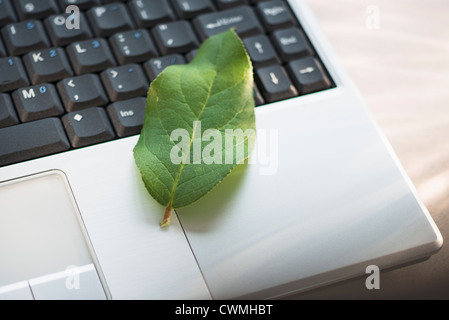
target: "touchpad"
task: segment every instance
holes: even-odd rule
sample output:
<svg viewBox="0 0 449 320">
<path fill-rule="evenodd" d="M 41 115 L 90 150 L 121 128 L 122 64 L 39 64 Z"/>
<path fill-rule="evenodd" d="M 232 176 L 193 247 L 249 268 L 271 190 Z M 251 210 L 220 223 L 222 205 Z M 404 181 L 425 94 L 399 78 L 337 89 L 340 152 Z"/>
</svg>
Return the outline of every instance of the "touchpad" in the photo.
<svg viewBox="0 0 449 320">
<path fill-rule="evenodd" d="M 107 297 L 101 279 L 98 266 L 86 231 L 77 207 L 67 179 L 64 173 L 58 170 L 55 170 L 5 182 L 0 185 L 0 299 L 103 299 Z"/>
</svg>

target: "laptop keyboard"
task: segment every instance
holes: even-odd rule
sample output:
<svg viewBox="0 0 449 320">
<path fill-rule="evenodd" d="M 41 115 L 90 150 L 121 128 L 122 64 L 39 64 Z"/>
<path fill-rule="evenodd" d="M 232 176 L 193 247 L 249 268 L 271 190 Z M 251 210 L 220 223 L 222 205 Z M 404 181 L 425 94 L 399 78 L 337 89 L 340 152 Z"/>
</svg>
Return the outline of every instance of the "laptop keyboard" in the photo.
<svg viewBox="0 0 449 320">
<path fill-rule="evenodd" d="M 241 38 L 253 63 L 255 80 L 254 97 L 258 106 L 328 89 L 335 86 L 285 0 L 134 0 L 126 1 L 90 0 L 0 0 L 0 166 L 6 165 L 139 134 L 142 126 L 147 91 L 150 84 L 165 67 L 175 64 L 185 64 L 192 60 L 198 47 L 206 38 L 234 27 Z M 80 10 L 80 19 L 75 21 L 65 8 L 75 4 Z"/>
</svg>

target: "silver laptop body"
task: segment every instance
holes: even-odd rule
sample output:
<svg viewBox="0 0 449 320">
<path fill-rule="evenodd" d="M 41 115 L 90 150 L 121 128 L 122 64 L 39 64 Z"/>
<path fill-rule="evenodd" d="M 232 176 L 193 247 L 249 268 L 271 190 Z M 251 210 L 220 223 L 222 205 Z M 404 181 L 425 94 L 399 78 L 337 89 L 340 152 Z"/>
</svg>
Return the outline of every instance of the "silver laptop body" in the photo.
<svg viewBox="0 0 449 320">
<path fill-rule="evenodd" d="M 290 0 L 290 5 L 334 82 L 336 88 L 255 108 L 257 129 L 273 139 L 272 150 L 257 151 L 275 154 L 270 163 L 261 161 L 242 165 L 200 201 L 178 211 L 168 229 L 160 229 L 159 224 L 163 210 L 147 193 L 135 164 L 132 151 L 139 136 L 118 140 L 0 168 L 1 251 L 0 298 L 43 299 L 77 298 L 86 299 L 257 299 L 278 298 L 365 274 L 367 266 L 376 265 L 381 270 L 429 257 L 442 246 L 442 237 L 401 166 L 326 39 L 304 0 Z M 39 245 L 32 249 L 27 245 L 34 236 Z M 60 212 L 65 217 L 57 223 L 53 223 Z M 28 222 L 21 226 L 20 214 Z M 39 220 L 37 213 L 46 216 Z"/>
</svg>

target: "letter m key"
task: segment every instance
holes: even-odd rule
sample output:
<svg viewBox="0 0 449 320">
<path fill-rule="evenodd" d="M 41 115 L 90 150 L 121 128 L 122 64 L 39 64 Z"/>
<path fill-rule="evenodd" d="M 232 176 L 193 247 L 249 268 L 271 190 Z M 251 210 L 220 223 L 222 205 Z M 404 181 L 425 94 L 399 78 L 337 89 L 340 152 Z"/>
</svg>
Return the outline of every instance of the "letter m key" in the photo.
<svg viewBox="0 0 449 320">
<path fill-rule="evenodd" d="M 28 99 L 33 98 L 35 97 L 35 93 L 33 89 L 34 88 L 29 89 L 29 91 L 23 90 L 22 89 L 22 94 L 24 98 L 24 99 Z"/>
</svg>

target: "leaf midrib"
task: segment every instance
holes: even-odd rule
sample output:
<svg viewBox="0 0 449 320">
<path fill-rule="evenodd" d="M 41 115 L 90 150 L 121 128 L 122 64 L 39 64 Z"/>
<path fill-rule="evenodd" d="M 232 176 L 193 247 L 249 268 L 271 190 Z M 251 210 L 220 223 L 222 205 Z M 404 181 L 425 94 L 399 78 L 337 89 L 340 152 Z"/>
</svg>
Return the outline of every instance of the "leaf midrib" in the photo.
<svg viewBox="0 0 449 320">
<path fill-rule="evenodd" d="M 207 97 L 204 103 L 200 112 L 196 118 L 195 124 L 198 122 L 201 116 L 204 111 L 211 96 L 212 87 L 213 87 L 215 80 L 217 76 L 217 71 L 216 69 L 218 60 L 221 53 L 223 44 L 223 40 L 222 40 L 218 49 L 218 52 L 216 56 L 214 65 L 215 69 L 214 72 L 214 76 L 210 84 Z M 190 156 L 190 151 L 184 157 L 177 175 L 174 182 L 170 195 L 169 206 L 173 204 L 174 195 L 180 179 L 183 170 L 185 166 L 185 162 L 187 155 Z M 189 145 L 189 150 L 191 149 L 197 128 L 196 124 L 192 130 L 192 134 Z"/>
<path fill-rule="evenodd" d="M 216 70 L 214 70 L 215 73 L 210 85 L 208 92 L 207 97 L 204 103 L 200 112 L 196 118 L 195 123 L 192 130 L 192 136 L 191 136 L 188 150 L 190 150 L 195 136 L 196 131 L 198 126 L 197 123 L 201 117 L 201 116 L 205 109 L 211 96 L 211 91 L 216 78 L 217 74 Z M 169 205 L 173 204 L 174 195 L 176 190 L 182 173 L 185 166 L 185 161 L 188 155 L 189 156 L 190 156 L 190 152 L 189 152 L 184 155 L 183 161 L 182 159 L 181 165 L 176 178 L 175 178 L 173 186 L 170 195 Z M 218 60 L 218 55 L 217 53 L 217 59 L 215 60 Z M 221 43 L 220 45 L 220 50 L 221 48 Z"/>
</svg>

